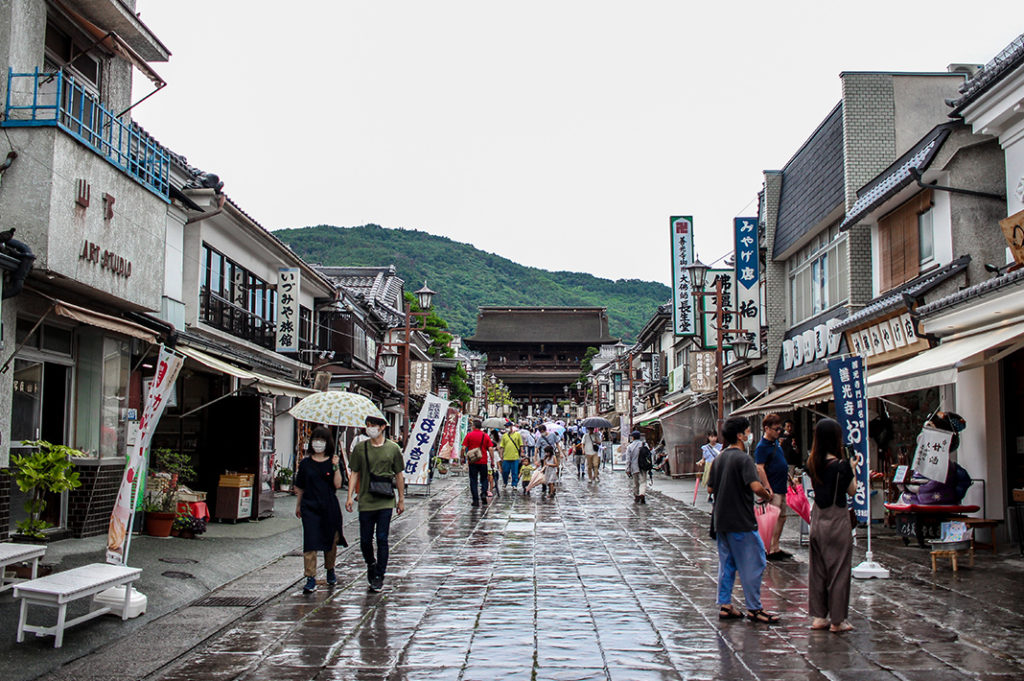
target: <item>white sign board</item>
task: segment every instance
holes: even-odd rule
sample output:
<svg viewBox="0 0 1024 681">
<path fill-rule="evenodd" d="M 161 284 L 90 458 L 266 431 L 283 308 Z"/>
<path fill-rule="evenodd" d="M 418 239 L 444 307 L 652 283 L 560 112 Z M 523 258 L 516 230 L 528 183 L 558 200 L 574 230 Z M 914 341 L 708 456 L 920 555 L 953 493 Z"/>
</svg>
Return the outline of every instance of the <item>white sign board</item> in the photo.
<svg viewBox="0 0 1024 681">
<path fill-rule="evenodd" d="M 277 296 L 276 352 L 299 352 L 299 302 L 300 272 L 298 268 L 279 268 L 278 273 Z"/>
<path fill-rule="evenodd" d="M 693 304 L 693 293 L 686 267 L 694 262 L 693 227 L 692 216 L 672 216 L 670 220 L 673 284 L 673 328 L 675 336 L 689 336 L 698 333 Z"/>
<path fill-rule="evenodd" d="M 690 387 L 693 392 L 711 392 L 717 389 L 715 351 L 691 351 L 689 355 L 691 364 L 690 377 Z"/>
<path fill-rule="evenodd" d="M 917 473 L 929 479 L 938 481 L 945 482 L 948 472 L 949 452 L 953 433 L 928 427 L 924 427 L 918 437 L 917 446 L 912 467 Z"/>
<path fill-rule="evenodd" d="M 404 455 L 405 464 L 404 473 L 406 483 L 423 485 L 428 483 L 430 454 L 435 440 L 443 425 L 444 419 L 450 402 L 432 394 L 427 394 L 425 400 L 414 427 L 410 434 Z"/>
</svg>

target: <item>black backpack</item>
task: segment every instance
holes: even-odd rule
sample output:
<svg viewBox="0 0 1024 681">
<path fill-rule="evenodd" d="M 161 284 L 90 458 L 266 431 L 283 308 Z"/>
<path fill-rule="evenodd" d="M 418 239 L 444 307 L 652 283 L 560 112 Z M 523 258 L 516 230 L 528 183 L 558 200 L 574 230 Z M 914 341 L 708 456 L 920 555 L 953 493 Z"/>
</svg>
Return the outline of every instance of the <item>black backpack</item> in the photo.
<svg viewBox="0 0 1024 681">
<path fill-rule="evenodd" d="M 652 454 L 646 443 L 641 446 L 638 456 L 638 467 L 641 472 L 648 472 L 653 469 Z"/>
</svg>

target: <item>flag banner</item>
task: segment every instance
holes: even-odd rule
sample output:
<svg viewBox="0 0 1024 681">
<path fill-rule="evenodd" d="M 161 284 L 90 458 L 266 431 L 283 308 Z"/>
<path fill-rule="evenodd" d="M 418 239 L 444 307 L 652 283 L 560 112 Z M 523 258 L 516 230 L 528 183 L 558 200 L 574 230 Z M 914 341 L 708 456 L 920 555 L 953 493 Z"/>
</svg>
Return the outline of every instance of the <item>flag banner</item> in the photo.
<svg viewBox="0 0 1024 681">
<path fill-rule="evenodd" d="M 450 402 L 428 392 L 407 444 L 405 454 L 405 482 L 409 484 L 424 485 L 428 483 L 429 477 L 429 458 L 433 445 L 442 426 Z"/>
<path fill-rule="evenodd" d="M 754 342 L 748 357 L 752 359 L 760 357 L 760 328 L 761 324 L 759 254 L 757 217 L 734 218 L 735 252 L 736 309 L 740 328 L 752 333 Z"/>
<path fill-rule="evenodd" d="M 837 420 L 841 424 L 856 482 L 856 490 L 852 505 L 860 522 L 869 523 L 868 493 L 869 485 L 867 420 L 866 368 L 862 356 L 847 356 L 827 360 L 835 401 Z"/>
<path fill-rule="evenodd" d="M 673 329 L 676 336 L 696 335 L 697 327 L 694 311 L 693 295 L 688 272 L 685 268 L 694 262 L 693 225 L 692 216 L 672 216 L 670 220 L 670 229 L 673 279 Z"/>
<path fill-rule="evenodd" d="M 923 477 L 936 481 L 945 482 L 948 474 L 949 455 L 953 433 L 929 427 L 924 427 L 918 437 L 915 455 L 911 468 Z"/>
<path fill-rule="evenodd" d="M 449 407 L 442 430 L 440 443 L 438 449 L 438 456 L 442 459 L 453 460 L 457 460 L 459 456 L 456 439 L 458 435 L 460 416 L 459 410 L 453 407 Z"/>
<path fill-rule="evenodd" d="M 455 449 L 456 458 L 460 457 L 460 452 L 462 443 L 469 432 L 470 415 L 465 414 L 460 417 Z M 471 413 L 475 416 L 478 412 L 475 411 Z"/>
<path fill-rule="evenodd" d="M 299 326 L 300 322 L 299 305 L 300 273 L 299 268 L 278 268 L 277 301 L 276 352 L 299 352 Z"/>
<path fill-rule="evenodd" d="M 108 527 L 108 541 L 105 560 L 111 564 L 126 566 L 131 537 L 132 523 L 139 496 L 132 491 L 146 478 L 146 454 L 156 426 L 174 390 L 175 382 L 185 359 L 161 346 L 156 370 L 148 392 L 132 450 L 129 455 L 127 464 Z"/>
</svg>

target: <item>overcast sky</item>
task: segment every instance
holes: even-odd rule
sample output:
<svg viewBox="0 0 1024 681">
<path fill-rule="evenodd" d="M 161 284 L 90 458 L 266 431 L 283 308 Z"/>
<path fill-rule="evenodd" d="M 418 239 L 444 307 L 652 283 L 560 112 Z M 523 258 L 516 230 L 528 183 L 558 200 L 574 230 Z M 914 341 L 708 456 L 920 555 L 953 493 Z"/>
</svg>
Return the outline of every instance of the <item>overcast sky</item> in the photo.
<svg viewBox="0 0 1024 681">
<path fill-rule="evenodd" d="M 706 263 L 730 251 L 732 217 L 755 214 L 763 169 L 780 169 L 839 100 L 841 70 L 943 71 L 950 62 L 986 63 L 1024 29 L 1013 22 L 1019 3 L 985 0 L 983 12 L 962 2 L 865 2 L 837 5 L 824 2 L 538 1 L 391 1 L 137 0 L 142 19 L 172 51 L 170 62 L 153 64 L 170 85 L 138 107 L 134 116 L 146 129 L 193 164 L 221 176 L 227 193 L 268 229 L 325 224 L 352 226 L 368 223 L 420 230 L 461 241 L 531 266 L 587 272 L 609 278 L 670 279 L 669 215 L 694 215 L 697 253 Z M 149 91 L 148 82 L 136 80 L 136 99 Z"/>
</svg>

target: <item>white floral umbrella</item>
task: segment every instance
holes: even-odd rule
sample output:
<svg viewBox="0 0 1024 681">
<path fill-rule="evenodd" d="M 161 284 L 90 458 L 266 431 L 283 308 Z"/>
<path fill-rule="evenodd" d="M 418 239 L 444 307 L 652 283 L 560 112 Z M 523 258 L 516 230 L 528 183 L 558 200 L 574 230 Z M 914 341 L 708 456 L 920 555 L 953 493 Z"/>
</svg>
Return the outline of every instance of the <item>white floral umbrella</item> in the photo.
<svg viewBox="0 0 1024 681">
<path fill-rule="evenodd" d="M 383 414 L 368 398 L 355 393 L 340 391 L 328 391 L 314 394 L 302 399 L 289 410 L 290 415 L 299 420 L 344 427 L 361 427 L 365 425 L 365 419 L 370 416 L 386 420 Z"/>
</svg>

